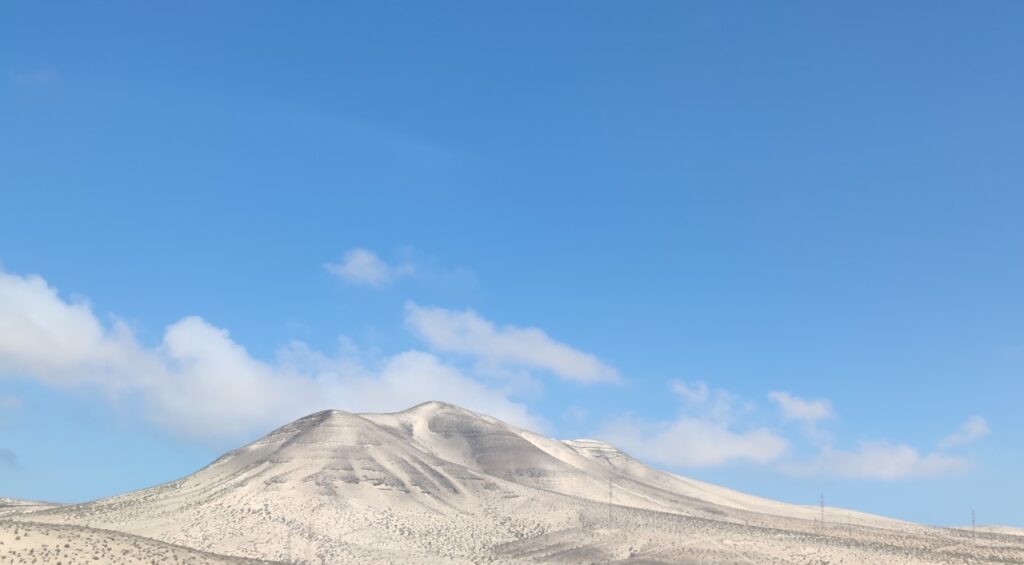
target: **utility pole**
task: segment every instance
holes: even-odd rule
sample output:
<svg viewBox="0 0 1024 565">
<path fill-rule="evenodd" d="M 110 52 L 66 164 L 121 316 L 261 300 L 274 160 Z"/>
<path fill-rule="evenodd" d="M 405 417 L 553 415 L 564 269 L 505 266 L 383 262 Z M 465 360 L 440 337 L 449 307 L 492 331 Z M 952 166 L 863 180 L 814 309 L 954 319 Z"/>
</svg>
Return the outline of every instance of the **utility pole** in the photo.
<svg viewBox="0 0 1024 565">
<path fill-rule="evenodd" d="M 972 517 L 972 540 L 975 545 L 976 543 L 976 520 L 975 511 L 973 508 L 971 513 Z"/>
</svg>

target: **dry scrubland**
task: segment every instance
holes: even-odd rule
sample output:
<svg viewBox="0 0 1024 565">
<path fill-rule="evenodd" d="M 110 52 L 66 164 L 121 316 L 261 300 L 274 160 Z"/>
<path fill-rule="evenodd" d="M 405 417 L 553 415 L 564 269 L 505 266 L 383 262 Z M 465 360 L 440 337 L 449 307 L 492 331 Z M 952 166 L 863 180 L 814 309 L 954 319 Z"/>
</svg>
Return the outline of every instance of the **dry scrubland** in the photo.
<svg viewBox="0 0 1024 565">
<path fill-rule="evenodd" d="M 329 410 L 300 419 L 178 481 L 92 503 L 58 507 L 0 502 L 0 563 L 55 563 L 58 549 L 63 563 L 219 563 L 241 558 L 300 563 L 517 563 L 521 562 L 742 563 L 850 564 L 855 563 L 1024 563 L 1024 537 L 997 530 L 970 531 L 929 527 L 828 507 L 824 526 L 817 521 L 820 508 L 783 504 L 651 469 L 604 443 L 588 440 L 556 441 L 447 404 L 428 403 L 400 413 L 358 415 Z"/>
<path fill-rule="evenodd" d="M 98 564 L 141 565 L 178 563 L 184 565 L 229 564 L 253 564 L 266 562 L 249 559 L 216 555 L 123 533 L 72 526 L 0 521 L 0 564 L 94 565 Z"/>
</svg>

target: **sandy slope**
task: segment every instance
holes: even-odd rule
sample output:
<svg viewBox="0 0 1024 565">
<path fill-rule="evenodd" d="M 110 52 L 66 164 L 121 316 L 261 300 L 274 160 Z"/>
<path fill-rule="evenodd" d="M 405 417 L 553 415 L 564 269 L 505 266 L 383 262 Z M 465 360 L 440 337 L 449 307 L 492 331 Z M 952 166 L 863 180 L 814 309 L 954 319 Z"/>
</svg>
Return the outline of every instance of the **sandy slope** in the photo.
<svg viewBox="0 0 1024 565">
<path fill-rule="evenodd" d="M 986 525 L 984 526 L 977 526 L 976 531 L 980 532 L 1002 534 L 1009 535 L 1024 536 L 1024 528 L 1020 528 L 1008 526 L 996 525 Z M 971 526 L 960 528 L 966 530 L 971 530 Z"/>
<path fill-rule="evenodd" d="M 20 500 L 0 497 L 0 518 L 6 515 L 53 508 L 59 506 L 58 504 L 34 501 Z"/>
<path fill-rule="evenodd" d="M 778 517 L 782 516 L 813 521 L 820 520 L 822 509 L 818 506 L 803 506 L 784 503 L 751 495 L 703 482 L 650 468 L 610 445 L 601 441 L 583 439 L 579 440 L 568 440 L 564 442 L 577 452 L 591 459 L 614 469 L 617 474 L 673 492 L 719 506 Z M 893 519 L 840 508 L 825 507 L 825 522 L 883 527 L 911 526 L 911 524 Z"/>
<path fill-rule="evenodd" d="M 160 563 L 201 564 L 255 564 L 264 562 L 225 556 L 219 556 L 122 533 L 72 526 L 0 521 L 0 564 L 23 564 L 38 563 L 62 565 L 93 564 L 127 565 Z"/>
<path fill-rule="evenodd" d="M 982 531 L 975 540 L 963 530 L 931 528 L 845 510 L 827 509 L 825 526 L 814 521 L 821 510 L 767 500 L 651 469 L 608 445 L 590 440 L 557 441 L 445 403 L 427 403 L 399 413 L 359 415 L 330 410 L 302 418 L 178 481 L 92 503 L 17 513 L 15 519 L 115 530 L 224 555 L 309 563 L 403 562 L 414 563 L 535 561 L 577 563 L 623 560 L 680 563 L 995 563 L 1024 562 L 1024 539 Z"/>
</svg>

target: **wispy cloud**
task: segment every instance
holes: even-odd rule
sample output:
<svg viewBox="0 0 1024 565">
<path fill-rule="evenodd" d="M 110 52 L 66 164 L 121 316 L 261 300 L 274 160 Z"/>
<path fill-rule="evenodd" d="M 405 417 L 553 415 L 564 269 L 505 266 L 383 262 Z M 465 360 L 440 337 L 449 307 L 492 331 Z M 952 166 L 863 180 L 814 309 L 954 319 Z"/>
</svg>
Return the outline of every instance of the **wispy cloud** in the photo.
<svg viewBox="0 0 1024 565">
<path fill-rule="evenodd" d="M 498 327 L 472 310 L 452 310 L 436 307 L 425 307 L 408 301 L 406 305 L 406 323 L 418 337 L 425 341 L 435 351 L 465 355 L 494 366 L 522 367 L 547 371 L 562 378 L 584 382 L 613 381 L 618 379 L 617 370 L 589 353 L 583 352 L 551 338 L 539 328 L 507 326 Z"/>
<path fill-rule="evenodd" d="M 681 381 L 672 381 L 669 386 L 674 392 L 688 402 L 694 404 L 703 404 L 709 399 L 709 389 L 705 382 L 688 383 Z"/>
<path fill-rule="evenodd" d="M 824 399 L 806 400 L 786 392 L 774 391 L 768 394 L 769 398 L 778 405 L 784 418 L 790 420 L 811 424 L 830 418 L 834 415 L 831 402 Z"/>
<path fill-rule="evenodd" d="M 764 427 L 746 431 L 736 431 L 721 423 L 699 418 L 683 416 L 671 421 L 651 422 L 631 416 L 624 416 L 612 421 L 599 435 L 603 438 L 640 459 L 659 464 L 678 467 L 708 467 L 743 461 L 758 463 L 768 463 L 776 460 L 786 451 L 787 441 Z"/>
<path fill-rule="evenodd" d="M 690 383 L 674 381 L 668 386 L 684 400 L 684 406 L 679 416 L 668 421 L 650 421 L 630 415 L 622 416 L 613 420 L 599 433 L 600 437 L 622 448 L 637 457 L 654 463 L 677 467 L 709 467 L 738 462 L 767 463 L 775 461 L 785 453 L 788 444 L 784 438 L 764 427 L 741 427 L 736 420 L 747 410 L 735 396 L 721 389 L 710 389 L 704 382 Z"/>
<path fill-rule="evenodd" d="M 767 396 L 780 410 L 784 419 L 799 423 L 803 435 L 814 447 L 813 455 L 802 457 L 798 454 L 799 438 L 789 437 L 764 425 L 758 425 L 754 408 L 728 391 L 712 388 L 703 382 L 672 381 L 668 384 L 684 403 L 678 417 L 669 420 L 651 421 L 628 414 L 615 418 L 598 433 L 599 437 L 617 445 L 644 460 L 673 467 L 712 467 L 737 462 L 768 465 L 786 474 L 797 476 L 826 476 L 863 480 L 894 480 L 948 475 L 963 472 L 972 467 L 969 459 L 940 451 L 924 452 L 907 444 L 883 440 L 862 441 L 850 450 L 836 447 L 831 436 L 819 426 L 836 415 L 831 401 L 824 399 L 807 400 L 786 392 L 774 391 Z M 987 425 L 980 417 L 972 417 L 955 433 L 943 440 L 943 446 L 967 444 L 988 433 Z"/>
<path fill-rule="evenodd" d="M 862 441 L 853 449 L 836 448 L 830 436 L 817 427 L 821 421 L 835 416 L 830 402 L 826 400 L 807 401 L 785 393 L 772 392 L 769 396 L 781 409 L 785 418 L 803 423 L 805 432 L 812 441 L 818 445 L 818 454 L 809 461 L 787 463 L 781 467 L 784 472 L 799 475 L 826 475 L 854 479 L 892 480 L 939 476 L 960 473 L 970 468 L 971 463 L 968 459 L 939 451 L 925 452 L 909 445 L 883 440 Z M 974 417 L 965 422 L 959 431 L 940 442 L 943 447 L 970 442 L 986 434 L 989 430 L 983 419 Z"/>
<path fill-rule="evenodd" d="M 398 278 L 410 275 L 415 272 L 415 267 L 410 263 L 405 263 L 393 266 L 388 264 L 373 252 L 362 248 L 353 248 L 345 253 L 341 261 L 336 263 L 328 263 L 324 265 L 328 271 L 341 279 L 353 284 L 377 288 L 387 285 Z"/>
<path fill-rule="evenodd" d="M 990 434 L 990 429 L 985 419 L 980 416 L 975 415 L 967 419 L 956 432 L 951 434 L 940 441 L 940 446 L 944 448 L 954 447 L 974 442 Z"/>
<path fill-rule="evenodd" d="M 939 453 L 929 453 L 923 454 L 911 446 L 883 441 L 867 441 L 861 443 L 854 450 L 825 449 L 815 458 L 809 462 L 784 465 L 782 470 L 795 475 L 827 475 L 853 479 L 867 479 L 888 480 L 930 477 L 959 473 L 969 468 L 969 461 L 963 458 L 950 456 Z"/>
</svg>

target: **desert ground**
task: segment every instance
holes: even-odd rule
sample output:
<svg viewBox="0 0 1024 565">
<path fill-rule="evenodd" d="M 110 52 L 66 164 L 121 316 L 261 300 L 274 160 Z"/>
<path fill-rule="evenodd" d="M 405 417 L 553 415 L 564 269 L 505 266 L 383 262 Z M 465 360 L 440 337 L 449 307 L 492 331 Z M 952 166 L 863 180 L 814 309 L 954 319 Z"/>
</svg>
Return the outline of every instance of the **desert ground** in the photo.
<svg viewBox="0 0 1024 565">
<path fill-rule="evenodd" d="M 0 499 L 0 564 L 11 563 L 391 563 L 761 563 L 826 564 L 1024 563 L 1024 537 L 1011 527 L 980 527 L 976 531 L 920 525 L 843 509 L 814 507 L 792 505 L 757 497 L 650 468 L 610 445 L 594 440 L 555 440 L 449 404 L 429 402 L 395 414 L 370 414 L 324 411 L 299 419 L 179 480 L 142 490 L 84 504 L 58 505 Z"/>
</svg>

